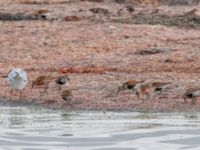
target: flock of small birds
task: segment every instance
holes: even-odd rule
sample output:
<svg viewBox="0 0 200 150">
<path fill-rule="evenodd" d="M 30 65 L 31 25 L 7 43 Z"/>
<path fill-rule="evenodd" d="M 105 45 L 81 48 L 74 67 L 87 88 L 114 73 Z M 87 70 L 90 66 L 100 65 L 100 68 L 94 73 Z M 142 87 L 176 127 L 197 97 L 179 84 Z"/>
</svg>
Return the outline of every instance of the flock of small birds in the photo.
<svg viewBox="0 0 200 150">
<path fill-rule="evenodd" d="M 9 71 L 8 75 L 2 77 L 5 78 L 7 80 L 8 84 L 9 85 L 11 90 L 10 91 L 10 100 L 12 100 L 13 89 L 20 92 L 20 102 L 22 98 L 22 90 L 27 86 L 28 82 L 27 74 L 26 71 L 20 68 L 14 68 Z M 52 80 L 54 80 L 60 91 L 61 89 L 62 91 L 62 86 L 66 84 L 70 80 L 67 74 L 63 72 L 63 70 L 59 71 L 65 75 L 54 77 L 42 75 L 38 77 L 33 81 L 31 86 L 31 90 L 35 87 L 39 87 L 44 89 L 43 93 L 48 93 L 48 91 L 49 85 Z M 68 103 L 70 103 L 72 98 L 72 92 L 69 90 L 63 90 L 61 94 L 62 99 Z"/>
<path fill-rule="evenodd" d="M 144 100 L 150 99 L 150 94 L 153 92 L 158 92 L 159 96 L 172 82 L 145 82 L 145 80 L 138 81 L 136 80 L 129 80 L 125 82 L 118 88 L 117 94 L 118 93 L 121 91 L 128 90 L 132 90 L 135 94 L 139 100 L 142 94 L 146 96 Z M 188 89 L 183 93 L 182 98 L 183 98 L 185 103 L 187 103 L 187 99 L 191 99 L 191 104 L 195 104 L 197 99 L 200 95 L 200 88 L 191 88 L 193 89 Z"/>
<path fill-rule="evenodd" d="M 168 85 L 169 85 L 173 82 L 147 82 L 144 80 L 136 81 L 138 80 L 128 80 L 118 87 L 117 94 L 122 91 L 127 90 L 132 90 L 133 92 L 137 97 L 140 100 L 141 96 L 145 96 L 144 100 L 150 99 L 151 95 L 152 92 L 156 92 L 160 95 L 162 91 L 166 89 Z M 67 74 L 62 70 L 59 72 L 63 74 L 62 76 L 54 77 L 42 75 L 38 77 L 33 81 L 32 80 L 31 90 L 35 87 L 41 87 L 44 89 L 43 93 L 48 93 L 48 91 L 49 85 L 52 80 L 53 79 L 58 87 L 59 90 L 62 91 L 61 96 L 64 101 L 68 104 L 71 102 L 73 95 L 71 90 L 62 90 L 62 87 L 64 85 L 68 82 L 70 81 L 70 80 Z M 20 101 L 22 98 L 22 91 L 26 86 L 28 84 L 27 73 L 23 69 L 19 68 L 14 68 L 9 71 L 8 75 L 4 76 L 3 76 L 7 81 L 10 87 L 10 99 L 12 99 L 13 90 L 16 90 L 20 92 Z M 195 89 L 190 89 L 186 90 L 182 97 L 184 99 L 185 103 L 187 103 L 187 99 L 192 99 L 191 104 L 195 104 L 197 99 L 200 95 L 200 88 L 193 88 Z"/>
<path fill-rule="evenodd" d="M 145 80 L 138 81 L 136 80 L 129 80 L 125 82 L 118 88 L 117 94 L 118 93 L 121 91 L 125 91 L 124 90 L 128 89 L 133 91 L 139 100 L 142 95 L 145 95 L 145 99 L 144 100 L 150 99 L 150 94 L 153 92 L 158 92 L 159 96 L 163 90 L 170 84 L 172 83 L 170 82 L 145 82 Z"/>
</svg>

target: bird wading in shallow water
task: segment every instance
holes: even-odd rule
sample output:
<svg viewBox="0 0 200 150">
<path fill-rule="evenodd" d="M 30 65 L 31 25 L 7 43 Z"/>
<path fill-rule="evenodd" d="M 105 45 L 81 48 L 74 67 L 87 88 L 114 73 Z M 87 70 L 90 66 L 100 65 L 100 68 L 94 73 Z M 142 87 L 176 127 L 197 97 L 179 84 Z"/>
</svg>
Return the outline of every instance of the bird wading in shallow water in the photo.
<svg viewBox="0 0 200 150">
<path fill-rule="evenodd" d="M 23 69 L 19 68 L 13 68 L 15 69 L 11 69 L 8 74 L 7 76 L 4 76 L 6 79 L 11 89 L 10 92 L 10 100 L 12 100 L 12 98 L 13 90 L 17 90 L 20 91 L 20 102 L 22 98 L 22 90 L 24 89 L 28 82 L 27 75 L 27 74 Z"/>
<path fill-rule="evenodd" d="M 62 99 L 69 104 L 70 104 L 72 97 L 72 92 L 69 90 L 64 90 L 61 95 Z"/>
</svg>

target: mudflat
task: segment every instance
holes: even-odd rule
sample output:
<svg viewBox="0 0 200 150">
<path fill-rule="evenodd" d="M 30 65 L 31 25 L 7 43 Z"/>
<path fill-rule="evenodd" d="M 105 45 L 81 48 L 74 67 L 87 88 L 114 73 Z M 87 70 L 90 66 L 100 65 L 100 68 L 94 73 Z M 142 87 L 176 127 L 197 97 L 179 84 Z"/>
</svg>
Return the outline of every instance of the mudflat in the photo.
<svg viewBox="0 0 200 150">
<path fill-rule="evenodd" d="M 24 68 L 27 71 L 29 79 L 29 84 L 24 91 L 23 103 L 33 103 L 55 108 L 59 108 L 81 110 L 156 110 L 181 111 L 188 109 L 194 109 L 198 110 L 200 107 L 200 102 L 197 100 L 196 104 L 185 103 L 181 96 L 187 89 L 199 87 L 200 78 L 200 51 L 200 10 L 199 4 L 172 5 L 164 4 L 158 1 L 145 1 L 145 3 L 135 3 L 126 1 L 122 2 L 114 1 L 101 1 L 97 2 L 91 1 L 30 1 L 22 0 L 10 1 L 0 0 L 0 71 L 1 75 L 6 75 L 11 68 L 16 67 Z M 137 98 L 131 90 L 124 91 L 117 94 L 117 89 L 124 82 L 131 79 L 136 80 L 171 82 L 168 88 L 159 95 L 155 93 L 151 93 L 151 97 L 145 101 Z M 41 75 L 49 75 L 55 77 L 59 76 L 59 69 L 64 69 L 71 81 L 59 91 L 53 79 L 49 86 L 48 93 L 43 93 L 43 88 L 35 88 L 31 91 L 31 82 Z M 4 101 L 9 101 L 9 88 L 2 77 L 1 82 L 0 95 Z M 65 104 L 61 97 L 61 92 L 66 89 L 71 90 L 74 95 L 70 104 Z M 19 98 L 17 91 L 11 101 L 18 101 Z"/>
</svg>

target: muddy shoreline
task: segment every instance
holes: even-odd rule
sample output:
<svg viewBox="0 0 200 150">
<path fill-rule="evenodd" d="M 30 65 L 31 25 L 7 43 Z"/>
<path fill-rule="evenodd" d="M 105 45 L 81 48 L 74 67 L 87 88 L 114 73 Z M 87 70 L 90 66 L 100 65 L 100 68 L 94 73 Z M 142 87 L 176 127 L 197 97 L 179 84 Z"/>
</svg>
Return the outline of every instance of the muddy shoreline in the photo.
<svg viewBox="0 0 200 150">
<path fill-rule="evenodd" d="M 1 1 L 0 12 L 0 43 L 1 47 L 0 62 L 0 74 L 5 75 L 11 68 L 16 67 L 24 68 L 28 72 L 29 83 L 24 92 L 24 98 L 23 103 L 31 103 L 51 108 L 60 108 L 68 110 L 121 110 L 158 111 L 175 111 L 200 110 L 200 100 L 194 105 L 185 102 L 182 98 L 183 93 L 189 88 L 199 87 L 200 79 L 200 63 L 199 61 L 200 55 L 199 51 L 200 47 L 200 9 L 199 5 L 179 5 L 173 6 L 148 4 L 134 5 L 127 3 L 121 4 L 113 2 L 98 2 L 76 1 L 68 3 L 36 4 L 25 4 L 21 1 L 11 3 L 7 1 Z M 168 89 L 160 95 L 153 94 L 151 98 L 143 103 L 129 90 L 116 94 L 117 89 L 124 82 L 129 79 L 151 81 L 168 81 L 172 82 Z M 48 90 L 48 95 L 42 94 L 43 88 L 36 88 L 32 91 L 30 90 L 31 82 L 40 75 L 50 75 L 56 77 L 60 75 L 58 70 L 63 67 L 69 75 L 70 82 L 62 88 L 72 90 L 73 94 L 72 104 L 68 105 L 61 99 L 61 94 L 53 79 Z M 0 96 L 4 101 L 8 101 L 9 97 L 9 88 L 4 79 L 0 79 L 1 85 Z M 15 92 L 13 102 L 19 100 L 19 93 Z"/>
</svg>

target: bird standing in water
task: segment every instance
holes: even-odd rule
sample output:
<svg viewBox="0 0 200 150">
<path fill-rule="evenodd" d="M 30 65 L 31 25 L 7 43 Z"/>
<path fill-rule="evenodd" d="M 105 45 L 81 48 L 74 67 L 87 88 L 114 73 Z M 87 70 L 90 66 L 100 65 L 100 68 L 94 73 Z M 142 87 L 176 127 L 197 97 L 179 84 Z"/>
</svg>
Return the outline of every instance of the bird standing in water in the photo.
<svg viewBox="0 0 200 150">
<path fill-rule="evenodd" d="M 24 89 L 28 82 L 27 75 L 25 71 L 23 69 L 19 68 L 15 68 L 11 70 L 10 70 L 7 76 L 6 75 L 6 79 L 11 89 L 10 92 L 10 100 L 12 100 L 13 89 L 14 90 L 19 90 L 20 92 L 20 102 L 22 98 L 22 90 Z"/>
</svg>

